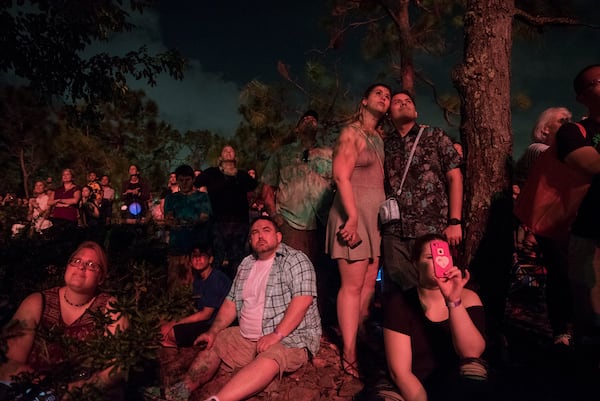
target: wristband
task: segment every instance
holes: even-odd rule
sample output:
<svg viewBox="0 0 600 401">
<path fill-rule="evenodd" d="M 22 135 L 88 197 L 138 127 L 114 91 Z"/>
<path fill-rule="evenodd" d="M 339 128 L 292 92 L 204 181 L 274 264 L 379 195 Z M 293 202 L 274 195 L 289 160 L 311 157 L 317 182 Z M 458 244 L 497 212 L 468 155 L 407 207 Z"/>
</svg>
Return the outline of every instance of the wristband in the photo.
<svg viewBox="0 0 600 401">
<path fill-rule="evenodd" d="M 279 339 L 280 340 L 282 340 L 284 337 L 276 328 L 273 332 Z"/>
<path fill-rule="evenodd" d="M 458 307 L 459 306 L 462 304 L 462 300 L 460 298 L 456 301 L 446 301 L 446 305 L 449 309 Z"/>
</svg>

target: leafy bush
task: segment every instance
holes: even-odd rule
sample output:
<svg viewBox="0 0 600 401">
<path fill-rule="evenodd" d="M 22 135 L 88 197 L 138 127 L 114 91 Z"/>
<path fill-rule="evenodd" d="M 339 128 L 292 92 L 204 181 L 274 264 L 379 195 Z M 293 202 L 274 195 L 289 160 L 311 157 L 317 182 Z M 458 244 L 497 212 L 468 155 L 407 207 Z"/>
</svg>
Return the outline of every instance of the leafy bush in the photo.
<svg viewBox="0 0 600 401">
<path fill-rule="evenodd" d="M 130 325 L 127 330 L 79 344 L 69 343 L 76 349 L 80 359 L 66 363 L 36 385 L 54 389 L 65 389 L 70 376 L 64 372 L 75 372 L 75 363 L 84 370 L 95 371 L 114 364 L 125 378 L 128 389 L 127 399 L 134 399 L 137 386 L 154 384 L 157 379 L 157 351 L 160 346 L 160 322 L 164 319 L 176 319 L 192 312 L 191 289 L 181 289 L 173 293 L 167 292 L 166 278 L 167 262 L 167 245 L 156 239 L 153 230 L 145 226 L 113 226 L 107 233 L 105 244 L 109 258 L 109 276 L 101 289 L 114 295 L 118 301 L 112 307 L 128 317 Z M 4 310 L 0 316 L 5 316 L 3 326 L 24 298 L 33 292 L 64 284 L 63 274 L 69 256 L 81 241 L 74 235 L 69 237 L 62 235 L 58 238 L 22 238 L 10 240 L 0 253 L 0 293 L 7 302 L 0 304 Z M 98 400 L 103 391 L 86 386 L 72 394 L 75 400 Z M 18 328 L 5 326 L 0 338 L 0 362 L 5 355 L 6 338 Z M 110 318 L 101 313 L 94 316 L 99 325 L 105 325 Z M 20 386 L 31 386 L 33 377 L 23 376 L 20 381 Z M 37 335 L 64 340 L 60 333 L 41 333 Z"/>
</svg>

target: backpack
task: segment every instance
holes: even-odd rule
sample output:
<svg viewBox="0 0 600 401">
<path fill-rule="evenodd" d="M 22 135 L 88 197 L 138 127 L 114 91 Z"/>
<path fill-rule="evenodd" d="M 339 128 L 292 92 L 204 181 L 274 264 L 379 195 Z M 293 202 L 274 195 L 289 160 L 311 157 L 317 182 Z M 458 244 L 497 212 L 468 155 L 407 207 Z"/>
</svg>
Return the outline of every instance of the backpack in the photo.
<svg viewBox="0 0 600 401">
<path fill-rule="evenodd" d="M 542 153 L 534 163 L 522 190 L 515 202 L 513 211 L 516 217 L 535 234 L 562 242 L 568 239 L 571 224 L 574 222 L 578 210 L 591 184 L 592 177 L 570 166 L 558 159 L 556 142 Z M 585 139 L 587 130 L 580 124 L 575 122 Z"/>
</svg>

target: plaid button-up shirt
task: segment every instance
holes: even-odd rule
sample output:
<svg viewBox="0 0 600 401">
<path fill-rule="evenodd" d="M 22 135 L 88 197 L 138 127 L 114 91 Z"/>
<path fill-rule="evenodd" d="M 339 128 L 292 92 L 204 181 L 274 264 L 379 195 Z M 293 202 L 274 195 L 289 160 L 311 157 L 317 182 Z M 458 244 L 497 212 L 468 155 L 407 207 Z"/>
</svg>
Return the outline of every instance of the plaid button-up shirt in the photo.
<svg viewBox="0 0 600 401">
<path fill-rule="evenodd" d="M 316 277 L 313 265 L 305 254 L 282 243 L 278 248 L 267 280 L 264 312 L 262 322 L 263 336 L 272 333 L 283 318 L 292 299 L 297 296 L 304 296 L 308 295 L 313 297 L 313 301 L 299 325 L 287 336 L 280 342 L 286 346 L 296 348 L 307 348 L 312 355 L 316 354 L 319 348 L 322 329 L 316 301 L 317 294 L 316 285 Z M 243 303 L 243 289 L 256 260 L 255 255 L 249 255 L 241 263 L 227 298 L 236 304 L 237 315 L 240 316 Z"/>
</svg>

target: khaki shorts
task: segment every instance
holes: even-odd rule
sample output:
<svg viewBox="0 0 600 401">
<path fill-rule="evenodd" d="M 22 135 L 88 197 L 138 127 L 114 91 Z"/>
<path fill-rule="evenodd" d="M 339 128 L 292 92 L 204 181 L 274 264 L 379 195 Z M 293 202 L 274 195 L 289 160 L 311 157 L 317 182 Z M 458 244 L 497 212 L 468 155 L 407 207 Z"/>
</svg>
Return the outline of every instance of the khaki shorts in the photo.
<svg viewBox="0 0 600 401">
<path fill-rule="evenodd" d="M 280 377 L 285 372 L 294 372 L 304 365 L 308 360 L 308 354 L 306 348 L 293 348 L 287 347 L 279 343 L 275 344 L 262 353 L 258 354 L 256 350 L 257 342 L 249 340 L 241 336 L 239 326 L 233 326 L 219 332 L 215 340 L 214 347 L 215 351 L 226 366 L 231 370 L 238 368 L 244 367 L 257 358 L 264 358 L 273 360 L 278 363 L 279 367 Z"/>
</svg>

